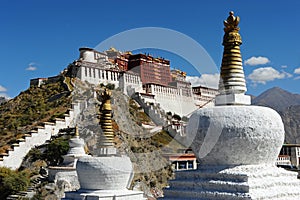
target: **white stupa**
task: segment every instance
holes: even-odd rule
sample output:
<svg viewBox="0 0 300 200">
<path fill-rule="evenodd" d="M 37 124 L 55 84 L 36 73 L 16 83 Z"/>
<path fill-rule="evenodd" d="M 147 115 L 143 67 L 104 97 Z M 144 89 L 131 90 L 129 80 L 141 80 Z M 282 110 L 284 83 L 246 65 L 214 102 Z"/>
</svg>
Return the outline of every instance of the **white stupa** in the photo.
<svg viewBox="0 0 300 200">
<path fill-rule="evenodd" d="M 68 153 L 64 156 L 62 157 L 64 158 L 63 165 L 65 166 L 76 167 L 77 160 L 81 157 L 85 157 L 86 156 L 90 157 L 91 156 L 87 155 L 84 148 L 85 144 L 84 140 L 81 138 L 79 136 L 78 126 L 76 126 L 75 129 L 75 136 L 69 140 L 69 148 L 70 146 Z"/>
<path fill-rule="evenodd" d="M 53 181 L 61 191 L 62 193 L 58 195 L 64 196 L 63 195 L 63 192 L 72 191 L 79 189 L 79 182 L 77 177 L 76 166 L 77 160 L 82 157 L 90 157 L 90 155 L 87 155 L 84 148 L 85 144 L 83 139 L 79 137 L 78 127 L 76 125 L 75 130 L 75 136 L 69 140 L 69 150 L 67 154 L 63 156 L 64 160 L 62 164 L 58 166 L 52 166 L 48 167 L 48 179 L 49 181 Z"/>
<path fill-rule="evenodd" d="M 202 108 L 192 115 L 189 121 L 187 138 L 200 164 L 198 170 L 177 172 L 175 180 L 170 181 L 170 187 L 164 191 L 165 199 L 180 199 L 184 200 L 201 199 L 206 200 L 219 199 L 268 199 L 277 200 L 300 199 L 300 180 L 297 179 L 297 173 L 284 170 L 275 166 L 275 162 L 284 140 L 284 126 L 278 113 L 270 108 L 250 105 L 250 97 L 245 95 L 246 87 L 240 51 L 241 39 L 238 26 L 239 22 L 239 17 L 235 17 L 231 11 L 230 15 L 224 23 L 225 27 L 224 29 L 225 33 L 223 41 L 224 49 L 220 78 L 219 90 L 220 95 L 216 97 L 216 107 L 212 108 Z"/>
<path fill-rule="evenodd" d="M 100 155 L 97 157 L 81 157 L 77 162 L 76 168 L 80 185 L 80 189 L 75 192 L 69 192 L 65 193 L 65 200 L 93 199 L 94 200 L 144 200 L 143 193 L 144 192 L 128 190 L 133 177 L 133 167 L 130 158 L 125 155 L 119 155 L 113 143 L 114 134 L 112 126 L 111 111 L 112 111 L 110 102 L 111 92 L 106 90 L 102 94 L 101 118 L 100 122 L 103 133 L 100 138 L 99 149 Z"/>
</svg>

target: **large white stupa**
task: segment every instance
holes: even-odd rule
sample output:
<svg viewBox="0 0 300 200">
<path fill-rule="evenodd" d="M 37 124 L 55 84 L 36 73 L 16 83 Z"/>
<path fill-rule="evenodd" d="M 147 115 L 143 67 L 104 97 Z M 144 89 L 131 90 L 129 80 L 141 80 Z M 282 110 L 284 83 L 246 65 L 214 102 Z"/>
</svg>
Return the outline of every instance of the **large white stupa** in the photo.
<svg viewBox="0 0 300 200">
<path fill-rule="evenodd" d="M 224 50 L 220 75 L 219 94 L 216 98 L 216 107 L 212 108 L 203 108 L 194 113 L 189 120 L 187 138 L 200 164 L 198 170 L 177 172 L 175 180 L 170 181 L 170 187 L 164 191 L 165 199 L 180 199 L 184 200 L 199 199 L 209 200 L 216 199 L 268 199 L 277 200 L 300 199 L 300 180 L 297 179 L 297 173 L 284 170 L 275 166 L 275 162 L 284 140 L 284 127 L 281 118 L 277 112 L 267 107 L 251 106 L 250 97 L 245 95 L 246 89 L 246 85 L 240 51 L 241 39 L 238 26 L 239 22 L 239 17 L 235 17 L 232 11 L 229 17 L 224 21 L 225 29 L 224 27 L 225 34 L 223 40 Z"/>
</svg>

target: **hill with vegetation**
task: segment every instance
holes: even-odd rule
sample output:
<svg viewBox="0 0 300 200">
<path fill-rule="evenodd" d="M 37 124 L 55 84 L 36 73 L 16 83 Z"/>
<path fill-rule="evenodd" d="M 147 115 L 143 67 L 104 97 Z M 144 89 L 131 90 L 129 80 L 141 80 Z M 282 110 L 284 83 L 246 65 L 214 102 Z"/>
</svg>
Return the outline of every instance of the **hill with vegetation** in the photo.
<svg viewBox="0 0 300 200">
<path fill-rule="evenodd" d="M 41 125 L 45 122 L 50 122 L 55 120 L 55 118 L 62 118 L 66 112 L 71 106 L 71 92 L 69 87 L 65 84 L 67 77 L 62 76 L 57 82 L 50 83 L 46 82 L 39 87 L 37 86 L 32 86 L 22 92 L 16 97 L 7 101 L 2 102 L 0 106 L 0 153 L 5 153 L 9 150 L 14 149 L 13 144 L 18 142 L 20 139 L 24 138 L 29 131 Z M 53 157 L 62 156 L 58 152 L 61 150 L 57 148 L 55 150 L 46 148 L 45 154 L 37 159 L 37 154 L 34 154 L 33 159 L 24 166 L 17 170 L 13 170 L 3 167 L 0 168 L 0 199 L 5 199 L 8 195 L 17 193 L 19 191 L 24 191 L 30 184 L 31 178 L 38 174 L 40 167 L 48 165 L 43 160 L 49 161 L 48 163 L 53 162 Z M 28 153 L 33 156 L 34 149 Z M 54 146 L 53 144 L 48 147 Z"/>
<path fill-rule="evenodd" d="M 17 140 L 23 137 L 27 133 L 31 130 L 35 128 L 36 126 L 43 125 L 43 122 L 50 122 L 55 120 L 55 118 L 62 118 L 65 113 L 71 106 L 71 100 L 70 96 L 71 92 L 68 88 L 64 82 L 64 77 L 62 76 L 61 80 L 57 82 L 53 83 L 46 83 L 41 85 L 40 87 L 34 86 L 29 87 L 28 89 L 22 92 L 16 97 L 0 105 L 0 153 L 6 152 L 10 148 L 12 144 L 17 142 Z"/>
<path fill-rule="evenodd" d="M 133 162 L 135 174 L 134 180 L 131 186 L 137 188 L 137 184 L 141 190 L 149 193 L 150 189 L 154 187 L 160 190 L 167 185 L 167 181 L 173 176 L 171 165 L 162 155 L 166 152 L 175 152 L 183 147 L 178 143 L 165 131 L 160 131 L 155 133 L 151 133 L 142 126 L 143 124 L 154 125 L 151 119 L 147 116 L 136 102 L 117 89 L 109 85 L 94 86 L 78 80 L 73 80 L 71 85 L 71 78 L 62 76 L 59 81 L 50 83 L 46 82 L 39 86 L 33 86 L 22 92 L 16 97 L 0 105 L 0 152 L 7 152 L 8 149 L 13 148 L 13 144 L 23 137 L 31 130 L 45 122 L 50 122 L 63 117 L 67 110 L 71 108 L 71 102 L 79 100 L 86 103 L 87 107 L 81 111 L 77 121 L 80 131 L 80 136 L 85 140 L 88 150 L 93 156 L 97 156 L 97 147 L 99 136 L 102 132 L 99 122 L 99 107 L 101 102 L 95 99 L 94 92 L 103 90 L 105 86 L 113 89 L 112 94 L 112 106 L 114 111 L 113 124 L 116 135 L 115 140 L 116 146 L 120 152 L 128 155 Z M 37 175 L 40 167 L 46 167 L 50 165 L 59 165 L 62 161 L 62 155 L 68 151 L 67 141 L 68 137 L 54 139 L 48 144 L 32 149 L 25 158 L 21 168 L 15 171 L 0 167 L 0 187 L 5 188 L 7 184 L 14 181 L 19 178 L 24 181 L 23 188 L 11 185 L 5 194 L 6 195 L 17 192 L 17 190 L 26 190 L 32 177 Z M 47 188 L 53 183 L 47 183 L 34 189 L 37 192 L 36 199 L 54 198 L 56 191 L 52 191 Z M 12 177 L 4 179 L 11 181 L 5 182 L 1 177 Z M 77 87 L 72 87 L 74 83 Z"/>
</svg>

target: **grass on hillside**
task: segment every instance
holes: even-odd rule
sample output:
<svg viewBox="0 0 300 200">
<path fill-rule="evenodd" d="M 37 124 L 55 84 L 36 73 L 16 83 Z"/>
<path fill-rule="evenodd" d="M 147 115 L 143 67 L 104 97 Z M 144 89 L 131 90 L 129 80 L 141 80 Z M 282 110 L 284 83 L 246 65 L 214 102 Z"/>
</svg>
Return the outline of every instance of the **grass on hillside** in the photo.
<svg viewBox="0 0 300 200">
<path fill-rule="evenodd" d="M 71 104 L 70 91 L 67 90 L 62 80 L 61 82 L 54 83 L 44 84 L 39 87 L 33 86 L 22 92 L 16 97 L 4 103 L 0 107 L 0 154 L 8 150 L 11 144 L 17 142 L 17 139 L 23 137 L 25 133 L 26 133 L 35 127 L 39 125 L 43 125 L 43 122 L 49 121 L 53 121 L 57 118 L 62 118 L 64 113 L 69 109 Z"/>
</svg>

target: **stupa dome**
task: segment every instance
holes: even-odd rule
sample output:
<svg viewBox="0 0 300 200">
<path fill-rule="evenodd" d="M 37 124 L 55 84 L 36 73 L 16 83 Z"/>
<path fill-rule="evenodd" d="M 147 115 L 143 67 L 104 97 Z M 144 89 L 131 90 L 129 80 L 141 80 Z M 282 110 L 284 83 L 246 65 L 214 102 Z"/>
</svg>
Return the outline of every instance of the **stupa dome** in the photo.
<svg viewBox="0 0 300 200">
<path fill-rule="evenodd" d="M 281 118 L 277 112 L 267 107 L 253 106 L 219 106 L 212 108 L 207 108 L 201 109 L 196 113 L 191 116 L 188 126 L 188 140 L 193 142 L 191 146 L 200 163 L 206 165 L 240 165 L 267 164 L 274 165 L 284 139 L 284 127 Z"/>
<path fill-rule="evenodd" d="M 103 156 L 104 157 L 83 157 L 78 160 L 76 168 L 80 184 L 81 189 L 94 190 L 119 190 L 126 189 L 131 182 L 133 175 L 133 169 L 132 164 L 128 156 L 106 156 L 108 157 Z"/>
</svg>

